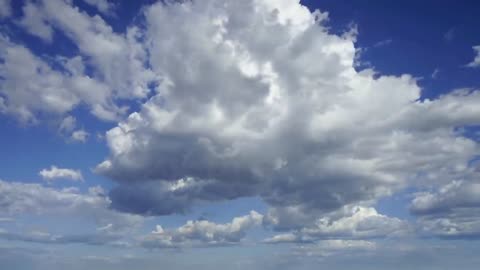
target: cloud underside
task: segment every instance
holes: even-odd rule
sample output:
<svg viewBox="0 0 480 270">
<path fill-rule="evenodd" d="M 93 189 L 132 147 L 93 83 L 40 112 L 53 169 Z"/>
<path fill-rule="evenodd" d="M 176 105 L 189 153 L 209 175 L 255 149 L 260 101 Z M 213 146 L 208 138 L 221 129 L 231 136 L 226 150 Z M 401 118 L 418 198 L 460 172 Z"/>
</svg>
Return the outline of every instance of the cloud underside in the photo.
<svg viewBox="0 0 480 270">
<path fill-rule="evenodd" d="M 407 74 L 397 76 L 380 74 L 372 69 L 356 70 L 355 30 L 339 35 L 330 33 L 327 26 L 328 14 L 317 11 L 312 12 L 294 0 L 257 0 L 235 1 L 215 0 L 152 4 L 143 9 L 141 25 L 130 25 L 123 34 L 116 32 L 99 16 L 90 16 L 67 1 L 52 0 L 26 3 L 18 25 L 47 44 L 54 42 L 56 32 L 62 32 L 77 48 L 77 56 L 44 57 L 2 35 L 0 41 L 0 111 L 28 123 L 43 123 L 45 117 L 57 120 L 59 131 L 78 141 L 87 141 L 89 132 L 76 129 L 76 120 L 71 114 L 80 106 L 100 120 L 119 123 L 105 134 L 110 155 L 96 167 L 95 171 L 115 181 L 116 185 L 107 195 L 88 195 L 80 209 L 99 209 L 117 222 L 99 221 L 99 225 L 107 228 L 149 216 L 186 213 L 199 203 L 222 201 L 248 197 L 260 197 L 270 208 L 264 215 L 253 212 L 222 225 L 208 221 L 192 221 L 176 229 L 165 229 L 160 226 L 152 233 L 138 240 L 140 245 L 152 248 L 215 245 L 226 245 L 243 241 L 247 230 L 260 225 L 281 232 L 263 241 L 269 243 L 291 242 L 300 243 L 324 241 L 322 250 L 334 250 L 339 246 L 372 250 L 375 244 L 361 239 L 403 235 L 418 227 L 420 231 L 438 236 L 459 236 L 480 234 L 480 201 L 474 199 L 478 187 L 478 173 L 473 160 L 478 154 L 478 142 L 464 135 L 465 128 L 480 124 L 480 92 L 473 89 L 458 89 L 433 100 L 423 99 L 416 79 Z M 380 214 L 374 209 L 377 201 L 408 188 L 422 191 L 414 195 L 411 210 L 418 218 L 418 224 L 410 225 L 399 219 Z M 23 187 L 60 196 L 68 209 L 81 210 L 69 199 L 80 194 L 32 185 Z M 106 1 L 86 1 L 108 15 L 116 9 Z M 26 209 L 27 198 L 9 202 L 9 209 Z M 14 190 L 15 184 L 2 183 L 4 189 Z M 128 107 L 128 103 L 140 105 L 138 110 Z M 100 208 L 90 207 L 93 202 L 103 204 Z M 19 239 L 18 235 L 3 233 L 9 237 Z"/>
</svg>

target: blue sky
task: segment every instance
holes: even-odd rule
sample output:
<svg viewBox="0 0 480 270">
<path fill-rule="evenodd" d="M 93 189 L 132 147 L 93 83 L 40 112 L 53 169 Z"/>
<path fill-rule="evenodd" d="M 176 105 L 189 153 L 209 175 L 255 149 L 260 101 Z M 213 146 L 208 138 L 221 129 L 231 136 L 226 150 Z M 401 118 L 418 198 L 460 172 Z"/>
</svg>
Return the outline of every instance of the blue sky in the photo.
<svg viewBox="0 0 480 270">
<path fill-rule="evenodd" d="M 327 1 L 265 0 L 151 1 L 68 0 L 0 1 L 0 266 L 10 269 L 159 269 L 353 269 L 474 269 L 479 262 L 477 257 L 480 232 L 479 132 L 480 116 L 480 4 L 470 1 Z"/>
</svg>

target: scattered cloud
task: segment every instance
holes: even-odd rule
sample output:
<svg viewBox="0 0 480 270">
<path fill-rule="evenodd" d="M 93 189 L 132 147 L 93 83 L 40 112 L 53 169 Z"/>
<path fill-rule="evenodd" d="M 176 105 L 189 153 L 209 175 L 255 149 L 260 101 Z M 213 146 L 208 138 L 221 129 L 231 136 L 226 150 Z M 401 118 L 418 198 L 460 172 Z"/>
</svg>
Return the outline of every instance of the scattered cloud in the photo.
<svg viewBox="0 0 480 270">
<path fill-rule="evenodd" d="M 473 61 L 468 64 L 467 63 L 467 67 L 472 67 L 472 68 L 480 66 L 480 45 L 478 46 L 474 46 L 473 49 L 476 54 L 475 59 L 474 57 Z"/>
<path fill-rule="evenodd" d="M 51 25 L 42 14 L 38 12 L 39 7 L 37 3 L 31 2 L 27 2 L 23 7 L 23 14 L 24 14 L 23 18 L 19 21 L 19 25 L 30 30 L 32 34 L 40 38 L 46 42 L 52 42 L 54 31 L 53 27 Z"/>
<path fill-rule="evenodd" d="M 0 112 L 15 115 L 22 122 L 38 122 L 38 115 L 57 116 L 64 116 L 81 104 L 87 104 L 92 114 L 102 120 L 111 121 L 119 120 L 121 115 L 125 114 L 128 109 L 125 105 L 117 105 L 115 99 L 141 99 L 146 97 L 150 91 L 149 84 L 157 80 L 156 75 L 148 68 L 147 53 L 139 41 L 142 37 L 137 27 L 128 28 L 126 35 L 115 33 L 109 25 L 98 16 L 91 16 L 75 7 L 70 1 L 56 0 L 29 2 L 24 6 L 24 13 L 19 23 L 26 31 L 41 38 L 47 42 L 52 40 L 54 31 L 61 31 L 78 46 L 79 54 L 69 58 L 62 56 L 56 57 L 56 61 L 47 61 L 35 55 L 27 48 L 11 41 L 3 34 L 0 39 L 0 76 L 5 79 L 0 82 Z M 111 6 L 109 1 L 88 1 L 98 7 Z M 87 74 L 85 67 L 93 68 L 93 72 Z M 30 95 L 40 97 L 32 100 Z"/>
<path fill-rule="evenodd" d="M 95 7 L 101 12 L 105 14 L 109 15 L 113 14 L 114 4 L 108 0 L 82 0 L 85 2 Z"/>
<path fill-rule="evenodd" d="M 162 226 L 157 225 L 155 230 L 149 235 L 142 240 L 141 245 L 147 248 L 175 248 L 184 247 L 219 246 L 236 244 L 245 238 L 247 230 L 255 226 L 259 226 L 262 222 L 263 216 L 255 211 L 251 211 L 248 215 L 234 218 L 230 223 L 219 224 L 205 220 L 189 221 L 184 225 L 173 230 L 165 230 Z"/>
<path fill-rule="evenodd" d="M 90 134 L 84 130 L 82 129 L 78 130 L 77 130 L 73 132 L 72 131 L 71 138 L 72 140 L 84 143 L 86 142 Z"/>
<path fill-rule="evenodd" d="M 50 169 L 42 169 L 39 173 L 40 176 L 45 180 L 49 182 L 59 179 L 66 179 L 76 181 L 83 181 L 83 177 L 81 172 L 80 170 L 76 170 L 64 168 L 59 168 L 55 166 L 51 166 Z"/>
<path fill-rule="evenodd" d="M 68 134 L 74 130 L 76 126 L 76 118 L 70 115 L 68 116 L 66 116 L 61 122 L 59 126 L 59 132 Z"/>
<path fill-rule="evenodd" d="M 374 208 L 358 207 L 346 207 L 340 211 L 331 214 L 327 216 L 316 219 L 313 225 L 295 230 L 290 233 L 276 235 L 271 238 L 265 240 L 266 243 L 297 243 L 314 242 L 319 240 L 332 239 L 364 239 L 386 237 L 405 236 L 409 231 L 409 227 L 408 223 L 397 218 L 393 218 L 378 214 Z M 267 222 L 270 222 L 278 226 L 281 220 L 271 213 L 267 218 Z"/>
</svg>

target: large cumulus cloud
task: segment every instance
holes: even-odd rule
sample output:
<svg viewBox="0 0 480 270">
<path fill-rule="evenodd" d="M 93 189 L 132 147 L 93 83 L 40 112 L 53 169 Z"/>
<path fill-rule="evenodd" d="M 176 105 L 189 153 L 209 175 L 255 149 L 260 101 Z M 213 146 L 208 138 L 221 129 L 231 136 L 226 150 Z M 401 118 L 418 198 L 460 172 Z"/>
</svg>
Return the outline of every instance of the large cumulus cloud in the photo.
<svg viewBox="0 0 480 270">
<path fill-rule="evenodd" d="M 318 218 L 343 208 L 370 207 L 379 199 L 408 186 L 429 187 L 448 182 L 469 170 L 469 162 L 478 152 L 477 142 L 462 135 L 458 127 L 479 124 L 479 93 L 468 89 L 458 90 L 434 100 L 423 100 L 416 79 L 409 75 L 389 76 L 378 74 L 373 70 L 355 70 L 355 36 L 353 31 L 341 36 L 330 33 L 325 25 L 328 15 L 318 11 L 312 12 L 294 0 L 274 1 L 261 0 L 239 1 L 212 0 L 175 3 L 158 3 L 145 9 L 145 40 L 153 71 L 162 78 L 155 94 L 140 109 L 107 133 L 107 142 L 111 152 L 110 157 L 97 166 L 97 171 L 117 181 L 120 186 L 112 191 L 113 205 L 119 209 L 140 213 L 161 214 L 183 211 L 199 200 L 216 201 L 248 196 L 260 196 L 272 207 L 269 217 L 280 222 L 275 225 L 281 229 L 313 226 Z M 280 213 L 288 214 L 293 210 L 301 218 L 273 216 Z M 183 181 L 182 189 L 168 188 Z"/>
</svg>

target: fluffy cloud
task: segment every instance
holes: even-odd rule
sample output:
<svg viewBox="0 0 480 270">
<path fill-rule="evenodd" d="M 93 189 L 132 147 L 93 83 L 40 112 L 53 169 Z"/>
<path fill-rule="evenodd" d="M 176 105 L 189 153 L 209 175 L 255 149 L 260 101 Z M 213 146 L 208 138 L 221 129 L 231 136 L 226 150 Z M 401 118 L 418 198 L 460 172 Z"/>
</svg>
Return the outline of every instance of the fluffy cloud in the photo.
<svg viewBox="0 0 480 270">
<path fill-rule="evenodd" d="M 85 0 L 83 1 L 95 7 L 101 12 L 106 14 L 110 14 L 112 11 L 115 5 L 107 0 Z"/>
<path fill-rule="evenodd" d="M 123 110 L 112 103 L 108 86 L 85 75 L 77 73 L 74 67 L 83 65 L 83 61 L 79 56 L 71 59 L 60 59 L 57 64 L 65 68 L 61 70 L 54 69 L 44 60 L 36 56 L 29 50 L 23 46 L 11 42 L 5 36 L 0 36 L 0 59 L 4 60 L 0 64 L 0 75 L 3 79 L 0 83 L 0 112 L 14 115 L 24 122 L 35 122 L 39 120 L 37 115 L 61 116 L 71 111 L 82 102 L 88 104 L 92 113 L 101 119 L 113 119 Z M 30 98 L 33 96 L 38 98 Z"/>
<path fill-rule="evenodd" d="M 264 216 L 252 210 L 248 215 L 234 218 L 230 223 L 219 224 L 205 220 L 189 221 L 184 225 L 173 230 L 165 230 L 162 226 L 157 225 L 155 230 L 151 234 L 142 240 L 142 246 L 149 248 L 166 248 L 181 247 L 204 246 L 211 246 L 226 245 L 238 243 L 246 236 L 246 231 L 252 227 L 260 225 Z"/>
<path fill-rule="evenodd" d="M 50 58 L 36 56 L 30 50 L 3 37 L 0 44 L 0 112 L 12 114 L 24 121 L 37 121 L 37 115 L 53 115 L 59 119 L 59 130 L 81 141 L 86 139 L 86 133 L 76 128 L 75 119 L 67 115 L 84 103 L 92 114 L 103 120 L 121 120 L 105 137 L 111 154 L 95 170 L 117 182 L 102 205 L 133 214 L 162 215 L 185 212 L 198 202 L 210 202 L 257 196 L 271 207 L 263 222 L 275 229 L 290 231 L 272 238 L 271 242 L 315 240 L 337 238 L 338 241 L 395 235 L 406 230 L 403 221 L 380 214 L 372 207 L 378 200 L 408 187 L 432 190 L 455 179 L 467 179 L 464 185 L 471 185 L 472 161 L 479 153 L 478 143 L 462 133 L 462 127 L 480 124 L 480 90 L 460 89 L 431 100 L 423 99 L 416 79 L 409 75 L 390 76 L 379 74 L 372 69 L 356 70 L 355 28 L 342 35 L 330 33 L 326 24 L 329 14 L 310 10 L 295 0 L 251 0 L 161 1 L 143 9 L 142 25 L 128 27 L 123 34 L 116 32 L 98 15 L 92 16 L 65 0 L 45 0 L 26 4 L 24 14 L 18 23 L 27 31 L 49 43 L 58 30 L 76 45 L 78 55 L 71 57 L 57 56 Z M 200 221 L 185 225 L 189 228 L 210 227 L 190 235 L 176 230 L 158 233 L 145 240 L 146 245 L 174 246 L 201 243 L 225 243 L 239 241 L 242 237 L 229 239 L 230 230 L 219 234 L 217 224 Z M 423 195 L 418 195 L 413 207 L 421 219 L 431 221 L 430 216 L 419 211 Z M 138 110 L 125 117 L 131 101 L 140 103 Z M 87 0 L 101 11 L 110 2 Z M 75 191 L 47 191 L 67 194 L 74 198 Z M 111 215 L 124 216 L 111 210 L 102 210 Z"/>
<path fill-rule="evenodd" d="M 412 203 L 411 208 L 412 213 L 419 217 L 418 221 L 421 232 L 427 235 L 433 235 L 448 238 L 475 237 L 480 236 L 480 183 L 477 181 L 454 181 L 433 191 L 417 193 Z"/>
<path fill-rule="evenodd" d="M 249 196 L 260 196 L 275 211 L 283 211 L 284 218 L 279 218 L 275 228 L 292 230 L 294 237 L 332 235 L 356 237 L 373 237 L 394 234 L 405 225 L 402 221 L 376 213 L 371 207 L 377 200 L 407 187 L 431 187 L 447 183 L 469 171 L 469 161 L 479 153 L 476 141 L 463 136 L 460 126 L 480 124 L 480 92 L 469 89 L 461 89 L 432 100 L 421 100 L 421 89 L 410 75 L 390 76 L 378 74 L 373 70 L 355 71 L 355 37 L 350 34 L 340 36 L 330 33 L 324 25 L 327 15 L 318 11 L 312 13 L 294 0 L 274 1 L 230 1 L 212 0 L 175 3 L 157 3 L 145 9 L 145 42 L 152 71 L 163 76 L 156 93 L 141 108 L 108 132 L 106 136 L 111 156 L 97 167 L 97 171 L 117 181 L 120 185 L 111 192 L 114 207 L 131 212 L 158 215 L 184 211 L 197 201 L 217 201 Z M 188 186 L 172 192 L 167 186 L 176 184 L 180 179 L 191 179 Z M 336 211 L 356 205 L 357 212 L 341 212 L 343 216 L 330 218 Z M 322 225 L 321 220 L 325 217 L 335 224 Z"/>
<path fill-rule="evenodd" d="M 392 218 L 378 213 L 374 208 L 360 207 L 345 207 L 339 211 L 334 212 L 324 217 L 316 219 L 311 226 L 298 229 L 290 233 L 276 235 L 264 241 L 265 243 L 312 242 L 324 239 L 363 239 L 370 238 L 400 236 L 405 234 L 409 231 L 409 227 L 408 223 L 397 218 Z M 266 217 L 266 221 L 274 226 L 279 224 L 283 225 L 289 222 L 279 220 L 278 211 L 272 211 Z M 299 216 L 291 213 L 279 212 L 288 218 Z M 297 223 L 306 223 L 301 220 Z"/>
<path fill-rule="evenodd" d="M 55 166 L 51 166 L 50 169 L 42 169 L 39 173 L 39 174 L 44 180 L 49 181 L 55 180 L 58 179 L 67 179 L 75 181 L 83 181 L 83 177 L 80 170 L 76 170 L 64 168 L 59 168 Z"/>
<path fill-rule="evenodd" d="M 24 16 L 17 22 L 30 33 L 39 37 L 48 42 L 52 41 L 55 30 L 60 31 L 78 47 L 78 55 L 71 58 L 55 55 L 43 59 L 32 54 L 28 48 L 9 41 L 7 37 L 2 36 L 0 44 L 0 76 L 5 79 L 0 82 L 0 112 L 13 114 L 25 122 L 36 122 L 38 114 L 58 115 L 62 116 L 83 103 L 88 105 L 92 114 L 103 120 L 117 120 L 128 110 L 128 106 L 116 104 L 116 100 L 143 99 L 150 91 L 150 84 L 159 79 L 148 67 L 147 53 L 140 42 L 141 34 L 136 27 L 129 28 L 125 34 L 116 34 L 100 16 L 91 16 L 75 7 L 70 1 L 55 0 L 50 1 L 27 2 L 23 7 Z M 108 1 L 87 1 L 101 9 L 113 7 Z M 32 94 L 41 98 L 31 99 Z"/>
<path fill-rule="evenodd" d="M 16 115 L 23 121 L 34 121 L 36 112 L 40 111 L 53 114 L 60 113 L 64 113 L 72 109 L 80 100 L 66 85 L 65 77 L 61 73 L 51 69 L 47 64 L 34 55 L 25 47 L 13 44 L 9 40 L 2 36 L 0 39 L 0 57 L 3 61 L 0 65 L 0 75 L 3 79 L 0 83 L 0 110 L 4 112 Z M 32 96 L 39 97 L 34 99 L 31 98 Z"/>
<path fill-rule="evenodd" d="M 480 46 L 474 46 L 473 48 L 476 54 L 476 55 L 473 61 L 466 65 L 469 67 L 476 67 L 480 66 Z"/>
<path fill-rule="evenodd" d="M 36 12 L 55 28 L 61 31 L 74 42 L 80 53 L 89 59 L 87 64 L 94 68 L 95 78 L 107 84 L 115 97 L 122 98 L 144 98 L 150 92 L 148 84 L 157 77 L 150 70 L 145 68 L 148 64 L 143 46 L 138 41 L 142 38 L 138 28 L 134 27 L 127 29 L 126 34 L 117 34 L 112 29 L 99 15 L 91 16 L 72 5 L 69 1 L 59 0 L 50 0 L 48 1 L 41 1 L 37 6 Z M 99 3 L 108 1 L 87 1 L 91 3 L 94 2 L 101 6 Z M 33 29 L 26 27 L 28 32 L 35 33 Z"/>
<path fill-rule="evenodd" d="M 72 131 L 71 138 L 72 140 L 81 142 L 85 143 L 87 140 L 90 134 L 84 130 L 82 129 L 78 130 L 77 130 L 73 132 Z"/>
</svg>

